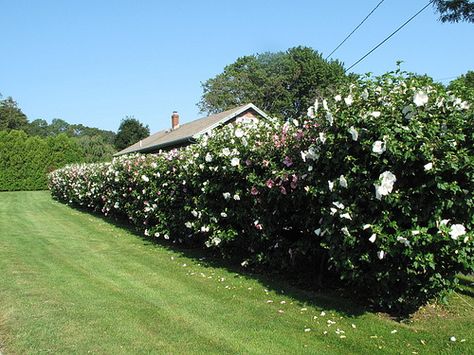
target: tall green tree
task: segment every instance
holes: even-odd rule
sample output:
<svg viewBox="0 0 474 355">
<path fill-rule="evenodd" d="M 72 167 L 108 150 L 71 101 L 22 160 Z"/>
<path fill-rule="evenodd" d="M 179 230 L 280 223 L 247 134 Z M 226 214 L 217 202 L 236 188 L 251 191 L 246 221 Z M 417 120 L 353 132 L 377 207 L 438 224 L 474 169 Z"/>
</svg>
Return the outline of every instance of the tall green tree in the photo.
<svg viewBox="0 0 474 355">
<path fill-rule="evenodd" d="M 29 124 L 26 130 L 29 135 L 31 136 L 35 136 L 46 137 L 48 134 L 48 124 L 46 120 L 42 119 L 36 119 L 29 123 Z"/>
<path fill-rule="evenodd" d="M 116 151 L 113 145 L 105 141 L 105 139 L 100 135 L 88 136 L 90 135 L 84 135 L 79 137 L 75 138 L 76 141 L 81 148 L 82 152 L 83 161 L 89 163 L 108 161 L 112 159 L 113 155 Z"/>
<path fill-rule="evenodd" d="M 128 116 L 122 120 L 116 136 L 114 142 L 115 147 L 117 150 L 121 150 L 135 143 L 144 138 L 149 137 L 150 133 L 149 127 L 144 125 L 137 120 L 133 117 Z"/>
<path fill-rule="evenodd" d="M 460 22 L 464 21 L 474 23 L 474 2 L 469 0 L 433 0 L 432 3 L 435 8 L 440 15 L 439 19 L 443 22 Z"/>
<path fill-rule="evenodd" d="M 341 83 L 350 79 L 345 74 L 342 63 L 333 60 L 327 61 L 316 51 L 310 48 L 302 46 L 291 48 L 284 52 L 271 52 L 241 57 L 231 64 L 225 67 L 222 73 L 202 83 L 203 94 L 198 106 L 202 112 L 215 113 L 237 106 L 251 102 L 270 114 L 282 118 L 297 118 L 304 114 L 316 97 L 332 91 Z"/>
<path fill-rule="evenodd" d="M 11 97 L 7 97 L 6 99 L 0 101 L 0 130 L 18 130 L 25 129 L 28 123 L 27 117 L 21 110 L 18 106 L 17 102 Z"/>
</svg>

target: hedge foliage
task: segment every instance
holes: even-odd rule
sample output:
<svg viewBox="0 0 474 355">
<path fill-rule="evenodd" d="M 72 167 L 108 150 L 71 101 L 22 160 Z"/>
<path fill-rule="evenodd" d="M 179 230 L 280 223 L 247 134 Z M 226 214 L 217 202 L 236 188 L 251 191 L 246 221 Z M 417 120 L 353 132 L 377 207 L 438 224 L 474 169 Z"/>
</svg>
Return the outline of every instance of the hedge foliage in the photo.
<svg viewBox="0 0 474 355">
<path fill-rule="evenodd" d="M 111 163 L 74 165 L 53 172 L 50 176 L 50 186 L 53 196 L 65 202 L 88 207 L 106 214 L 126 217 L 147 235 L 182 243 L 186 242 L 214 249 L 226 257 L 238 257 L 243 265 L 264 265 L 270 268 L 335 274 L 351 289 L 367 297 L 373 304 L 397 311 L 410 311 L 456 286 L 456 273 L 474 271 L 474 245 L 473 238 L 474 216 L 474 119 L 470 104 L 457 98 L 427 78 L 396 72 L 375 78 L 367 77 L 342 89 L 339 95 L 329 99 L 320 98 L 309 108 L 307 117 L 282 124 L 276 120 L 261 121 L 245 119 L 220 129 L 209 137 L 203 137 L 199 143 L 181 150 L 154 155 L 135 155 L 116 158 Z"/>
<path fill-rule="evenodd" d="M 54 137 L 42 138 L 36 136 L 32 137 L 28 136 L 25 132 L 12 130 L 13 131 L 0 131 L 0 191 L 35 190 L 47 189 L 48 177 L 48 173 L 73 162 L 81 161 L 82 157 L 80 148 L 75 141 L 63 134 Z"/>
</svg>

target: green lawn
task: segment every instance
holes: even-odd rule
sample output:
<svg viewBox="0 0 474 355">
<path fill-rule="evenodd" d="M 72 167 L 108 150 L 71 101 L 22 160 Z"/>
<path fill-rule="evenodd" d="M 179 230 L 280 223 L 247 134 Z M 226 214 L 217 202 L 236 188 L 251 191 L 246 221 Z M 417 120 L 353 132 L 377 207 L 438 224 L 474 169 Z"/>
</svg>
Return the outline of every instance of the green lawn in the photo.
<svg viewBox="0 0 474 355">
<path fill-rule="evenodd" d="M 449 307 L 426 307 L 409 322 L 399 323 L 383 315 L 369 312 L 329 293 L 312 293 L 299 291 L 281 282 L 271 282 L 262 277 L 250 277 L 200 257 L 197 253 L 150 243 L 129 231 L 93 215 L 78 211 L 53 201 L 47 192 L 14 192 L 0 194 L 0 353 L 90 353 L 243 354 L 367 354 L 371 352 L 383 353 L 422 354 L 445 353 L 461 354 L 474 353 L 474 304 L 472 279 L 465 279 L 463 290 L 452 296 Z M 457 341 L 449 341 L 453 335 Z"/>
</svg>

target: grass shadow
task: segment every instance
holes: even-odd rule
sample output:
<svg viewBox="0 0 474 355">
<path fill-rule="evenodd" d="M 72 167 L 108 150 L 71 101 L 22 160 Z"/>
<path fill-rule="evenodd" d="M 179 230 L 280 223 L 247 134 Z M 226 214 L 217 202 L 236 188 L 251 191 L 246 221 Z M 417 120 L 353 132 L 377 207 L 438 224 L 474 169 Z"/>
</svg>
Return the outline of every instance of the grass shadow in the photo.
<svg viewBox="0 0 474 355">
<path fill-rule="evenodd" d="M 262 287 L 279 295 L 289 296 L 299 302 L 301 306 L 311 306 L 329 311 L 335 311 L 347 317 L 358 317 L 365 313 L 374 311 L 371 307 L 358 303 L 345 292 L 341 289 L 335 288 L 329 286 L 325 288 L 316 288 L 311 282 L 311 280 L 302 280 L 289 277 L 287 274 L 273 273 L 261 270 L 255 270 L 244 268 L 238 263 L 234 261 L 221 258 L 209 250 L 202 249 L 195 247 L 188 247 L 161 239 L 146 236 L 136 230 L 133 225 L 126 220 L 111 216 L 105 216 L 99 212 L 95 212 L 83 207 L 73 206 L 69 206 L 75 210 L 98 218 L 105 222 L 122 229 L 141 239 L 145 245 L 153 247 L 159 247 L 195 261 L 204 267 L 225 269 L 236 277 L 240 277 L 250 280 L 256 280 Z"/>
<path fill-rule="evenodd" d="M 222 258 L 208 250 L 195 247 L 188 247 L 152 237 L 148 237 L 137 231 L 135 227 L 125 219 L 121 219 L 114 216 L 107 216 L 80 206 L 69 206 L 75 210 L 98 218 L 105 222 L 120 228 L 141 239 L 146 246 L 159 247 L 195 261 L 204 267 L 225 269 L 236 277 L 241 277 L 251 280 L 255 280 L 263 287 L 280 295 L 286 295 L 296 300 L 302 306 L 311 306 L 329 311 L 334 311 L 347 317 L 352 318 L 358 317 L 366 313 L 374 313 L 381 312 L 394 321 L 401 322 L 409 321 L 413 313 L 393 314 L 387 314 L 384 310 L 377 309 L 368 303 L 364 303 L 361 298 L 352 293 L 350 289 L 337 288 L 328 282 L 322 287 L 316 287 L 316 282 L 311 278 L 304 279 L 292 277 L 289 273 L 273 273 L 263 270 L 244 269 L 238 262 Z M 474 298 L 474 275 L 460 275 L 458 292 L 467 296 Z"/>
</svg>

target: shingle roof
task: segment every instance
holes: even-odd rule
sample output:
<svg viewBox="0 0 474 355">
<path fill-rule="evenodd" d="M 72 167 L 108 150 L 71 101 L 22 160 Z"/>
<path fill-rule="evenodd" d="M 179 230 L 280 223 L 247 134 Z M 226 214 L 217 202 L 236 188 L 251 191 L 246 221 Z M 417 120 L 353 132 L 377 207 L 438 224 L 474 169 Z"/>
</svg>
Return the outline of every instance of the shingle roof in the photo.
<svg viewBox="0 0 474 355">
<path fill-rule="evenodd" d="M 268 115 L 251 103 L 222 112 L 205 117 L 180 125 L 180 127 L 174 130 L 171 129 L 160 131 L 124 149 L 115 154 L 115 156 L 137 152 L 147 152 L 169 147 L 170 146 L 177 145 L 192 141 L 194 139 L 221 125 L 250 109 L 254 110 L 264 118 L 268 118 Z"/>
</svg>

